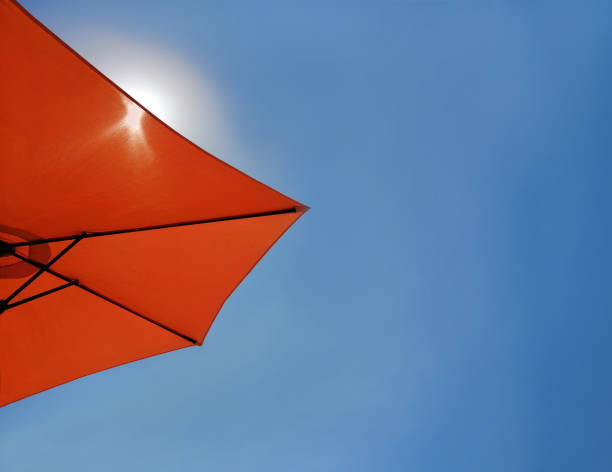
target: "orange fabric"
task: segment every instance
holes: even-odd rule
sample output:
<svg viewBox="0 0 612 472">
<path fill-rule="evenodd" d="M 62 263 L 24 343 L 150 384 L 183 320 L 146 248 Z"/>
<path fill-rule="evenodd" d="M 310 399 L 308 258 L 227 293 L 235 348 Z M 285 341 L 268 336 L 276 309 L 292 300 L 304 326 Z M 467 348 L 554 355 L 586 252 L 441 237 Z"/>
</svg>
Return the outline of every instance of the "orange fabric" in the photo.
<svg viewBox="0 0 612 472">
<path fill-rule="evenodd" d="M 55 274 L 45 273 L 11 301 L 15 302 L 77 279 L 79 284 L 7 310 L 0 314 L 0 406 L 75 378 L 130 361 L 192 345 L 186 338 L 201 343 L 225 300 L 276 240 L 308 209 L 210 155 L 169 128 L 123 92 L 11 0 L 0 0 L 0 241 L 14 243 L 102 232 L 116 233 L 82 239 L 51 267 Z M 44 265 L 69 244 L 69 239 L 19 247 L 16 254 L 34 261 L 29 263 L 12 256 L 0 256 L 0 300 L 7 297 L 36 271 L 35 263 Z M 202 220 L 236 218 L 228 221 L 202 222 Z"/>
<path fill-rule="evenodd" d="M 190 343 L 150 323 L 85 292 L 77 288 L 72 287 L 10 310 L 0 316 L 0 404 L 3 405 L 54 386 L 103 369 L 157 354 L 189 346 Z"/>
</svg>

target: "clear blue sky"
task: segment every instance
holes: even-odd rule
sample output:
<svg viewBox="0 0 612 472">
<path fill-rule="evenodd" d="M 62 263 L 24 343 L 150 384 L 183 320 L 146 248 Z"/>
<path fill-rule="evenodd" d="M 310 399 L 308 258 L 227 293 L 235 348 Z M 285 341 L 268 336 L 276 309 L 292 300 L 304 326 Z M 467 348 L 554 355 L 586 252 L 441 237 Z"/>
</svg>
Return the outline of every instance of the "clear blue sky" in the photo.
<svg viewBox="0 0 612 472">
<path fill-rule="evenodd" d="M 225 305 L 202 347 L 175 352 L 87 377 L 0 409 L 0 471 L 164 471 L 184 469 L 218 471 L 612 471 L 612 343 L 611 237 L 612 7 L 609 1 L 480 1 L 476 0 L 356 2 L 67 1 L 22 0 L 25 7 L 104 72 L 119 80 L 129 63 L 136 81 L 186 80 L 190 85 L 161 98 L 180 107 L 175 126 L 198 144 L 312 208 L 267 255 Z"/>
</svg>

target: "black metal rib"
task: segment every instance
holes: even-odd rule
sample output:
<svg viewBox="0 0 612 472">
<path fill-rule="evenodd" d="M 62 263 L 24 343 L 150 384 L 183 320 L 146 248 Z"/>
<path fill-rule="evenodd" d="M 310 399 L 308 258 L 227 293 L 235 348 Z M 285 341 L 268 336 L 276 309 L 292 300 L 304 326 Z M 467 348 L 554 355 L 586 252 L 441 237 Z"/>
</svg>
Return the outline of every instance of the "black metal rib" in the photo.
<svg viewBox="0 0 612 472">
<path fill-rule="evenodd" d="M 11 307 L 9 302 L 13 299 L 40 276 L 40 275 L 46 271 L 56 262 L 78 243 L 84 235 L 83 233 L 75 238 L 72 242 L 61 251 L 57 255 L 44 265 L 40 267 L 38 271 L 33 275 L 4 300 L 8 307 Z"/>
<path fill-rule="evenodd" d="M 40 298 L 58 291 L 68 287 L 76 284 L 78 281 L 72 281 L 65 284 L 43 292 L 6 305 L 5 308 L 6 309 L 12 308 L 31 301 Z"/>
<path fill-rule="evenodd" d="M 112 235 L 129 233 L 169 228 L 219 222 L 278 215 L 292 213 L 296 213 L 298 209 L 294 208 L 265 212 L 232 216 L 177 223 L 165 224 L 119 230 L 92 232 L 88 232 L 82 235 L 77 235 L 61 237 L 48 238 L 44 238 L 36 240 L 13 243 L 9 243 L 12 248 L 38 244 L 64 241 L 71 240 L 80 237 L 83 239 Z"/>
<path fill-rule="evenodd" d="M 197 341 L 170 328 L 126 306 L 121 303 L 106 296 L 82 284 L 78 281 L 75 281 L 47 267 L 45 271 L 81 289 L 106 301 L 131 313 L 181 338 L 194 344 L 197 344 Z M 43 269 L 44 265 L 30 259 L 15 252 L 14 256 L 25 262 Z"/>
</svg>

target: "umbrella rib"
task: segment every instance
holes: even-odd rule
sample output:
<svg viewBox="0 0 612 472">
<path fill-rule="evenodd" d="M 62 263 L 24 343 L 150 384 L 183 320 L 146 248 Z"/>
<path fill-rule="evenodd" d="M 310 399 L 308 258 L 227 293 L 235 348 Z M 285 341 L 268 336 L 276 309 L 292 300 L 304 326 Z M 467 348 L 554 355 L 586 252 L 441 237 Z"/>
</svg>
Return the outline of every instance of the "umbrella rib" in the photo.
<svg viewBox="0 0 612 472">
<path fill-rule="evenodd" d="M 211 223 L 254 218 L 278 215 L 298 212 L 301 207 L 263 212 L 206 219 L 184 222 L 155 225 L 150 226 L 106 231 L 88 232 L 77 235 L 48 238 L 43 238 L 35 240 L 12 243 L 5 243 L 12 248 L 38 244 L 65 241 L 80 238 L 85 239 L 97 237 L 138 232 L 177 227 L 197 225 Z"/>
<path fill-rule="evenodd" d="M 2 308 L 7 309 L 15 307 L 56 292 L 68 287 L 76 284 L 76 281 L 72 281 L 67 283 L 48 290 L 42 292 L 15 302 L 4 305 L 4 306 L 0 305 L 0 311 Z"/>
<path fill-rule="evenodd" d="M 66 276 L 49 268 L 42 264 L 28 258 L 17 253 L 12 254 L 21 260 L 41 269 L 63 280 L 93 295 L 98 297 L 139 317 L 193 344 L 197 344 L 196 340 L 183 334 L 148 317 L 107 296 L 89 287 L 84 285 L 77 280 L 73 280 Z"/>
</svg>

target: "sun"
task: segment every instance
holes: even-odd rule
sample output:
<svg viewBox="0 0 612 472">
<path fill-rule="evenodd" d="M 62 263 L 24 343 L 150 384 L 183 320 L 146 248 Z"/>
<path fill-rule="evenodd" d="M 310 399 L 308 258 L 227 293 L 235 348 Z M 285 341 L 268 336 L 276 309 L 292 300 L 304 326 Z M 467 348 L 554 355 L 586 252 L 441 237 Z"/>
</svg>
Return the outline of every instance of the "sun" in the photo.
<svg viewBox="0 0 612 472">
<path fill-rule="evenodd" d="M 129 141 L 135 146 L 146 145 L 150 119 L 149 112 L 172 129 L 214 154 L 220 154 L 233 165 L 241 165 L 237 158 L 246 154 L 233 137 L 227 114 L 228 107 L 221 106 L 224 98 L 220 88 L 216 86 L 212 75 L 206 72 L 203 64 L 192 62 L 164 46 L 148 42 L 144 45 L 133 38 L 100 32 L 82 39 L 85 56 L 122 90 L 138 104 L 124 96 L 118 118 L 112 130 L 127 134 Z"/>
<path fill-rule="evenodd" d="M 148 84 L 144 82 L 128 82 L 123 87 L 125 91 L 139 103 L 154 115 L 163 121 L 167 121 L 171 119 L 171 107 L 168 98 L 168 94 L 157 88 L 152 84 Z M 135 114 L 134 119 L 138 118 Z"/>
<path fill-rule="evenodd" d="M 135 141 L 146 141 L 143 128 L 143 120 L 147 111 L 148 111 L 163 121 L 169 120 L 169 107 L 167 103 L 164 99 L 164 94 L 157 91 L 152 87 L 147 85 L 134 83 L 135 84 L 127 84 L 124 89 L 136 102 L 132 101 L 127 97 L 123 96 L 124 114 L 119 125 L 129 133 L 130 140 Z"/>
</svg>

